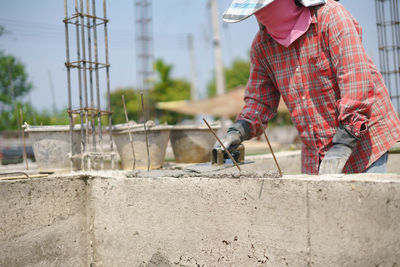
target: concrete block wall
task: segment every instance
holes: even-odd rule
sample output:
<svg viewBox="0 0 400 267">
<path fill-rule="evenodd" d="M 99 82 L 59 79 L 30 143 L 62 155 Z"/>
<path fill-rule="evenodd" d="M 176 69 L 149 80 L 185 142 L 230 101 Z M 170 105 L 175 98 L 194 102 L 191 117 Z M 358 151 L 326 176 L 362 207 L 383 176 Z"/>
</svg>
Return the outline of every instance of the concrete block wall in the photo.
<svg viewBox="0 0 400 267">
<path fill-rule="evenodd" d="M 119 172 L 97 173 L 23 181 L 0 181 L 0 232 L 0 266 L 139 266 L 144 267 L 165 266 L 396 266 L 400 264 L 400 175 L 285 176 L 282 180 L 249 175 L 237 178 L 237 171 L 224 171 L 220 179 L 217 174 L 209 175 L 182 175 L 182 171 L 172 172 Z"/>
<path fill-rule="evenodd" d="M 85 180 L 74 178 L 63 178 L 55 177 L 50 179 L 6 181 L 0 181 L 0 266 L 87 266 L 87 256 L 86 205 L 86 191 Z"/>
</svg>

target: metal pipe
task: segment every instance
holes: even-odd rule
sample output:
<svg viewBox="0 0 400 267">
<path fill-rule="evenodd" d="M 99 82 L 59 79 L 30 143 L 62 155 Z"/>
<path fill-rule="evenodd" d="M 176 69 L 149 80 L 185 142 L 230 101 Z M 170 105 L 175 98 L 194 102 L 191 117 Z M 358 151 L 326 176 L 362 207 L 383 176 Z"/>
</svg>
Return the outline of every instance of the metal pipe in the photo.
<svg viewBox="0 0 400 267">
<path fill-rule="evenodd" d="M 220 144 L 224 150 L 228 155 L 234 164 L 238 169 L 240 172 L 241 170 L 239 166 L 229 151 L 218 137 L 215 132 L 214 132 L 209 124 L 206 120 L 206 119 L 203 118 L 203 122 L 204 121 L 211 132 L 215 137 Z"/>
</svg>

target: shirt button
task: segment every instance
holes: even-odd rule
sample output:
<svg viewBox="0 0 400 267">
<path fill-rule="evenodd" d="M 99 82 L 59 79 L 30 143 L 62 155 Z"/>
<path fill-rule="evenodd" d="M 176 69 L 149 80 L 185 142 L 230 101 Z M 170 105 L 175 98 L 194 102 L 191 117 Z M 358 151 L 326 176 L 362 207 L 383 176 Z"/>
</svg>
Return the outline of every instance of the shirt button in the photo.
<svg viewBox="0 0 400 267">
<path fill-rule="evenodd" d="M 297 73 L 300 69 L 298 66 L 296 69 L 296 71 Z"/>
<path fill-rule="evenodd" d="M 355 133 L 355 136 L 358 136 L 359 134 L 360 133 Z"/>
<path fill-rule="evenodd" d="M 304 96 L 302 96 L 302 100 L 305 100 L 307 98 Z"/>
</svg>

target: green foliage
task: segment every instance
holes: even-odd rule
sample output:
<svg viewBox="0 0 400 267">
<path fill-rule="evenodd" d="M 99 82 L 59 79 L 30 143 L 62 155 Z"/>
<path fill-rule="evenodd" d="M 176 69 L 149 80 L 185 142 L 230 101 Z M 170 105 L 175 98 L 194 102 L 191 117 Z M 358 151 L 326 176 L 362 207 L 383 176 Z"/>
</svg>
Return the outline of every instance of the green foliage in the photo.
<svg viewBox="0 0 400 267">
<path fill-rule="evenodd" d="M 173 79 L 170 77 L 173 67 L 172 65 L 168 65 L 164 63 L 161 59 L 158 59 L 155 64 L 155 68 L 157 75 L 157 79 L 153 89 L 149 93 L 149 97 L 153 107 L 155 103 L 160 102 L 171 101 L 186 100 L 190 99 L 190 84 L 186 80 L 180 79 Z M 170 124 L 175 124 L 180 121 L 186 118 L 191 118 L 188 116 L 173 112 L 161 110 L 156 110 L 155 117 L 162 122 L 167 122 Z"/>
<path fill-rule="evenodd" d="M 227 92 L 237 87 L 242 85 L 246 85 L 248 81 L 250 73 L 250 61 L 248 60 L 236 59 L 232 62 L 232 66 L 224 69 L 225 78 L 226 82 L 226 86 Z M 208 84 L 208 95 L 213 97 L 216 93 L 216 79 L 214 74 L 213 78 Z"/>
<path fill-rule="evenodd" d="M 12 110 L 13 102 L 18 100 L 18 98 L 22 97 L 28 93 L 32 88 L 32 84 L 28 80 L 28 76 L 26 72 L 23 64 L 17 60 L 14 56 L 10 55 L 5 55 L 4 52 L 0 51 L 0 109 L 2 112 L 8 110 Z"/>
<path fill-rule="evenodd" d="M 113 123 L 124 123 L 126 122 L 124 110 L 122 100 L 122 95 L 124 95 L 128 116 L 129 120 L 139 121 L 141 110 L 141 98 L 139 92 L 135 92 L 135 88 L 120 88 L 110 93 L 110 102 L 113 109 Z"/>
<path fill-rule="evenodd" d="M 165 64 L 160 58 L 154 64 L 157 76 L 153 87 L 148 94 L 146 103 L 150 103 L 148 109 L 151 115 L 149 119 L 161 121 L 161 123 L 166 122 L 170 124 L 174 124 L 186 118 L 190 118 L 189 116 L 183 115 L 178 113 L 155 109 L 155 105 L 159 102 L 183 100 L 190 98 L 190 85 L 187 81 L 180 79 L 174 79 L 170 78 L 173 67 L 172 65 Z M 141 121 L 142 111 L 140 91 L 136 90 L 133 88 L 119 88 L 111 93 L 110 100 L 113 111 L 113 123 L 122 123 L 126 122 L 121 96 L 124 95 L 129 120 Z"/>
</svg>

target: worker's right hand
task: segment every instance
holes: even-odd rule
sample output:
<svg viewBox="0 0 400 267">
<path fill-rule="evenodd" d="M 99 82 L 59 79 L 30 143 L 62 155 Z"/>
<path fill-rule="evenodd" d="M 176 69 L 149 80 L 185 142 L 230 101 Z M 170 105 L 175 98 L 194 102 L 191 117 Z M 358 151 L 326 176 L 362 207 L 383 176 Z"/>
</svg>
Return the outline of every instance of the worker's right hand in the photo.
<svg viewBox="0 0 400 267">
<path fill-rule="evenodd" d="M 221 139 L 221 141 L 227 150 L 231 152 L 242 142 L 242 138 L 240 132 L 238 131 L 233 131 L 228 131 L 225 136 Z M 224 151 L 224 149 L 219 142 L 216 142 L 214 149 L 220 150 Z"/>
</svg>

